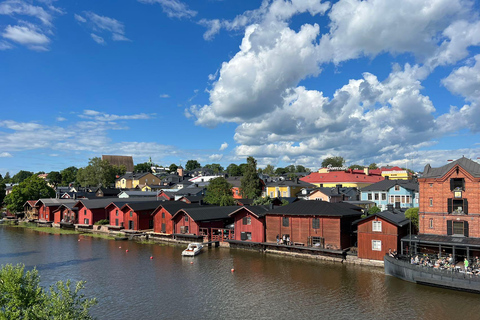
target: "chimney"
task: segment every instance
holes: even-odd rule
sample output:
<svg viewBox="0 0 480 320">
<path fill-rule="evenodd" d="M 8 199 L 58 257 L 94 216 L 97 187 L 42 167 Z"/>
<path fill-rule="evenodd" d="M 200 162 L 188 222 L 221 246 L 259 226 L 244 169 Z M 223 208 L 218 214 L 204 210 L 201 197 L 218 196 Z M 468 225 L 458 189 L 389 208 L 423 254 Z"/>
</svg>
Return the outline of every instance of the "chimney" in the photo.
<svg viewBox="0 0 480 320">
<path fill-rule="evenodd" d="M 385 176 L 384 178 L 385 180 L 389 180 L 389 176 Z"/>
<path fill-rule="evenodd" d="M 182 167 L 178 167 L 177 170 L 177 174 L 181 177 L 185 176 L 184 175 L 183 169 Z"/>
<path fill-rule="evenodd" d="M 400 204 L 400 202 L 395 202 L 395 209 L 401 209 Z"/>
<path fill-rule="evenodd" d="M 387 204 L 387 211 L 393 212 L 394 209 L 393 204 Z"/>
<path fill-rule="evenodd" d="M 369 169 L 370 168 L 366 167 L 364 169 L 364 174 L 368 176 L 369 174 Z"/>
<path fill-rule="evenodd" d="M 340 194 L 340 189 L 342 186 L 342 184 L 337 184 L 336 187 L 337 194 Z"/>
</svg>

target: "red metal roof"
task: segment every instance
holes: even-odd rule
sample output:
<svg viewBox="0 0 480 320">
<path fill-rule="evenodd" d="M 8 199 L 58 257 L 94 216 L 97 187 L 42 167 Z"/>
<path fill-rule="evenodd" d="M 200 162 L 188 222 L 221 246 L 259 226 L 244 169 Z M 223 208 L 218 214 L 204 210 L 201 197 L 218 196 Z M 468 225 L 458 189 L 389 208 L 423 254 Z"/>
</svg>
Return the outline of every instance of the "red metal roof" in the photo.
<svg viewBox="0 0 480 320">
<path fill-rule="evenodd" d="M 345 183 L 349 182 L 356 183 L 375 183 L 384 180 L 380 173 L 371 173 L 377 170 L 370 170 L 369 175 L 365 175 L 364 170 L 348 170 L 346 171 L 333 171 L 326 173 L 311 173 L 305 177 L 299 179 L 302 181 L 310 183 Z"/>
</svg>

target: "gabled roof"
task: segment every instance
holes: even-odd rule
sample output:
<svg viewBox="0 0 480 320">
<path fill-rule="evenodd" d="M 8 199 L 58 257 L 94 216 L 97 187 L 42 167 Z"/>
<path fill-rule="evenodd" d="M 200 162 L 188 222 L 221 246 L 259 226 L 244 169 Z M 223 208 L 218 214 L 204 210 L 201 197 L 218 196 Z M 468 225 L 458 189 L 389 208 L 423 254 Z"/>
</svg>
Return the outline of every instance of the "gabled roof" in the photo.
<svg viewBox="0 0 480 320">
<path fill-rule="evenodd" d="M 158 207 L 164 202 L 162 201 L 141 201 L 143 202 L 139 202 L 127 203 L 121 207 L 122 211 L 127 206 L 130 208 L 134 211 L 154 210 Z"/>
<path fill-rule="evenodd" d="M 361 212 L 352 209 L 356 206 L 345 203 L 332 203 L 324 201 L 315 201 L 301 200 L 286 206 L 278 207 L 266 213 L 266 215 L 287 215 L 310 216 L 330 216 L 337 217 L 356 216 L 360 216 Z"/>
<path fill-rule="evenodd" d="M 249 211 L 255 216 L 258 218 L 262 217 L 266 216 L 265 215 L 269 210 L 269 206 L 265 206 L 261 205 L 259 206 L 244 206 L 240 207 L 236 210 L 229 214 L 229 216 L 233 216 L 234 215 L 243 209 L 245 209 Z"/>
<path fill-rule="evenodd" d="M 152 174 L 149 172 L 127 172 L 119 178 L 117 180 L 123 179 L 130 180 L 137 180 L 147 175 Z"/>
<path fill-rule="evenodd" d="M 242 205 L 251 205 L 254 201 L 254 199 L 240 198 L 242 199 L 234 199 L 234 201 L 241 204 Z"/>
<path fill-rule="evenodd" d="M 102 192 L 104 196 L 117 196 L 121 191 L 120 189 L 110 188 L 105 188 L 101 187 L 96 190 L 96 192 L 102 191 L 100 192 Z"/>
<path fill-rule="evenodd" d="M 373 173 L 371 169 L 369 175 L 365 175 L 364 171 L 358 170 L 348 170 L 346 171 L 334 171 L 321 173 L 315 172 L 311 173 L 307 176 L 300 179 L 305 182 L 312 183 L 345 183 L 349 182 L 354 183 L 374 183 L 385 179 L 379 174 Z"/>
<path fill-rule="evenodd" d="M 234 176 L 225 178 L 227 181 L 229 183 L 234 187 L 238 187 L 237 188 L 241 187 L 241 181 L 242 177 L 240 176 Z"/>
<path fill-rule="evenodd" d="M 371 191 L 387 191 L 392 188 L 396 185 L 398 185 L 406 189 L 416 191 L 418 192 L 419 188 L 418 182 L 411 181 L 407 180 L 390 180 L 386 179 L 386 180 L 381 181 L 365 187 L 361 189 L 362 192 Z"/>
<path fill-rule="evenodd" d="M 155 197 L 157 196 L 157 192 L 153 191 L 122 191 L 118 196 L 120 197 L 121 194 L 125 194 L 129 196 L 130 197 L 134 196 L 137 197 Z"/>
<path fill-rule="evenodd" d="M 405 215 L 404 211 L 393 209 L 393 212 L 391 211 L 386 210 L 366 217 L 355 221 L 351 224 L 357 224 L 373 218 L 376 216 L 380 217 L 385 220 L 397 226 L 398 227 L 402 227 L 409 224 L 410 220 L 405 217 Z"/>
<path fill-rule="evenodd" d="M 178 200 L 178 201 L 182 201 L 180 200 L 183 199 L 183 198 L 188 200 L 193 203 L 194 202 L 201 202 L 199 201 L 203 200 L 204 196 L 203 195 L 197 196 L 190 196 L 186 195 L 188 196 L 183 196 L 179 199 Z"/>
<path fill-rule="evenodd" d="M 302 180 L 278 180 L 280 181 L 275 181 L 267 182 L 266 185 L 268 187 L 280 187 L 284 186 L 293 187 L 303 187 L 301 188 L 310 187 L 315 187 L 315 186 L 308 182 L 306 182 Z"/>
<path fill-rule="evenodd" d="M 33 208 L 34 206 L 35 208 L 35 205 L 37 201 L 38 200 L 27 200 L 24 204 L 23 206 L 26 207 L 24 206 L 28 205 Z"/>
<path fill-rule="evenodd" d="M 39 203 L 40 202 L 44 204 L 44 206 L 48 207 L 53 206 L 59 206 L 64 203 L 75 203 L 78 201 L 74 199 L 66 199 L 48 198 L 42 198 L 35 202 L 35 205 L 38 205 Z"/>
<path fill-rule="evenodd" d="M 214 206 L 210 207 L 204 206 L 200 206 L 195 208 L 188 207 L 190 208 L 184 208 L 178 211 L 173 215 L 172 219 L 178 214 L 182 211 L 186 213 L 195 221 L 219 220 L 229 218 L 229 214 L 237 210 L 239 206 Z"/>
<path fill-rule="evenodd" d="M 73 201 L 77 201 L 75 205 L 77 208 L 80 203 L 86 208 L 91 209 L 93 209 L 106 208 L 111 202 L 112 204 L 112 198 L 98 198 L 96 199 L 78 199 Z"/>
<path fill-rule="evenodd" d="M 159 205 L 162 207 L 173 216 L 176 212 L 184 208 L 196 208 L 200 206 L 198 203 L 195 203 L 189 204 L 182 201 L 164 201 Z M 211 206 L 203 205 L 202 206 L 209 207 Z"/>
<path fill-rule="evenodd" d="M 455 161 L 449 163 L 441 167 L 437 168 L 433 168 L 428 164 L 425 166 L 423 174 L 420 178 L 440 178 L 447 174 L 451 169 L 457 165 L 461 167 L 474 177 L 480 177 L 480 164 L 472 160 L 465 157 L 463 157 Z"/>
</svg>

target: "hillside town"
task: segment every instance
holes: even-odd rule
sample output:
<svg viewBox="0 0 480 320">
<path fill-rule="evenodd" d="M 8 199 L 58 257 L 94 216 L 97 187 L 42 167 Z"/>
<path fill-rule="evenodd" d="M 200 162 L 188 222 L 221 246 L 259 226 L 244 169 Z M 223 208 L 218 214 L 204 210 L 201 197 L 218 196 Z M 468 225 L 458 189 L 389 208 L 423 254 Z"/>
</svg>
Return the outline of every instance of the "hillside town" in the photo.
<svg viewBox="0 0 480 320">
<path fill-rule="evenodd" d="M 120 156 L 102 156 L 103 160 L 113 165 L 127 168 L 123 175 L 116 175 L 114 183 L 108 186 L 91 187 L 52 185 L 44 175 L 37 177 L 52 190 L 52 196 L 26 200 L 18 211 L 7 210 L 5 220 L 21 220 L 55 228 L 67 228 L 85 232 L 97 232 L 134 239 L 143 237 L 159 241 L 186 243 L 190 242 L 211 243 L 228 247 L 241 247 L 290 253 L 297 253 L 359 263 L 382 262 L 387 253 L 451 255 L 455 261 L 471 260 L 480 254 L 480 163 L 464 157 L 437 168 L 426 166 L 423 172 L 417 173 L 397 167 L 389 167 L 356 169 L 329 165 L 316 172 L 274 175 L 259 173 L 254 159 L 250 157 L 243 176 L 231 176 L 226 172 L 204 167 L 187 170 L 178 165 L 174 173 L 163 167 L 151 166 L 151 171 L 135 172 L 132 157 Z M 22 184 L 6 187 L 5 205 L 13 202 L 8 200 Z"/>
</svg>

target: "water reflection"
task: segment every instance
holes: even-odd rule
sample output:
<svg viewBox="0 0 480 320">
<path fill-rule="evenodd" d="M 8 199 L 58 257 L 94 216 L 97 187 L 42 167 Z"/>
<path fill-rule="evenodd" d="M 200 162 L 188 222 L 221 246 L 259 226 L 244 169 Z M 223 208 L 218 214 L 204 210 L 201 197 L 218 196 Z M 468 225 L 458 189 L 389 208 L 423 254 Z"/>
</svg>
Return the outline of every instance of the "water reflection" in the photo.
<svg viewBox="0 0 480 320">
<path fill-rule="evenodd" d="M 203 253 L 193 258 L 182 257 L 181 252 L 186 246 L 141 244 L 129 241 L 115 241 L 72 235 L 53 236 L 24 229 L 0 226 L 0 264 L 11 263 L 23 263 L 30 267 L 36 265 L 40 272 L 43 285 L 49 285 L 59 280 L 87 280 L 85 293 L 90 297 L 96 296 L 100 302 L 93 310 L 94 315 L 100 319 L 123 319 L 134 318 L 157 319 L 205 319 L 209 318 L 230 319 L 258 318 L 263 319 L 302 319 L 391 319 L 401 317 L 408 319 L 431 319 L 464 318 L 475 319 L 480 311 L 479 301 L 480 295 L 444 290 L 417 285 L 386 276 L 381 269 L 363 267 L 265 254 L 259 252 L 219 248 L 205 248 Z"/>
</svg>

